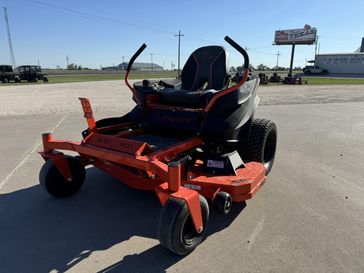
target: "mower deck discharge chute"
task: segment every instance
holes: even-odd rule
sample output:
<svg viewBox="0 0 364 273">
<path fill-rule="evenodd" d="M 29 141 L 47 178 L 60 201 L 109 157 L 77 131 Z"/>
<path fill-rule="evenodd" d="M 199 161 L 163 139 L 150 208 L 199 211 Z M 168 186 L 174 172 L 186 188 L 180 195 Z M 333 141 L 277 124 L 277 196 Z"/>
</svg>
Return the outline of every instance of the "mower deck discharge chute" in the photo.
<svg viewBox="0 0 364 273">
<path fill-rule="evenodd" d="M 92 165 L 110 174 L 122 182 L 136 189 L 155 191 L 163 207 L 158 225 L 158 235 L 161 245 L 180 255 L 186 255 L 195 249 L 201 242 L 205 234 L 209 216 L 209 206 L 205 198 L 210 199 L 213 207 L 221 214 L 228 214 L 233 202 L 242 202 L 253 197 L 263 184 L 272 166 L 275 155 L 277 132 L 274 122 L 263 119 L 254 119 L 254 114 L 259 102 L 256 92 L 259 81 L 258 77 L 248 80 L 249 59 L 246 51 L 229 37 L 225 37 L 226 41 L 244 56 L 244 71 L 242 79 L 236 85 L 229 87 L 230 79 L 228 67 L 228 54 L 224 48 L 219 46 L 208 46 L 197 49 L 188 59 L 182 71 L 180 82 L 176 84 L 145 80 L 131 85 L 127 79 L 133 63 L 145 48 L 144 43 L 130 60 L 124 80 L 132 93 L 137 106 L 125 116 L 95 121 L 89 99 L 80 98 L 88 128 L 82 134 L 83 140 L 79 142 L 53 140 L 52 134 L 43 134 L 43 149 L 40 153 L 46 161 L 40 172 L 40 183 L 45 190 L 57 197 L 67 197 L 77 192 L 83 184 L 85 177 L 85 166 Z M 80 156 L 74 157 L 64 155 L 60 150 L 76 151 Z"/>
</svg>

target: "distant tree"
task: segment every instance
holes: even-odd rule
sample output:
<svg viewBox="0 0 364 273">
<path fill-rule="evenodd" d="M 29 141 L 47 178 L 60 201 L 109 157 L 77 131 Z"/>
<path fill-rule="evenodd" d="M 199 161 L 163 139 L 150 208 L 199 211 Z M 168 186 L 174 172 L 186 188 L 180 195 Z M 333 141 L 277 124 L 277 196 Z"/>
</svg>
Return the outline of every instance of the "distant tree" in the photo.
<svg viewBox="0 0 364 273">
<path fill-rule="evenodd" d="M 77 69 L 77 65 L 73 63 L 72 63 L 67 66 L 67 70 L 76 70 Z"/>
<path fill-rule="evenodd" d="M 263 71 L 271 69 L 267 66 L 263 64 L 259 64 L 256 69 L 260 71 Z"/>
</svg>

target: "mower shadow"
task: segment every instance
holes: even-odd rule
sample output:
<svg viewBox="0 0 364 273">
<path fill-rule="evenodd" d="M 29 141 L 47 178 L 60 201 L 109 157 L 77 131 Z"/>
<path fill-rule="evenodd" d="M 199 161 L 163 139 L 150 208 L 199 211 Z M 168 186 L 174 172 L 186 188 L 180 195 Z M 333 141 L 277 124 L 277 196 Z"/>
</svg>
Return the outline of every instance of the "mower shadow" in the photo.
<svg viewBox="0 0 364 273">
<path fill-rule="evenodd" d="M 119 183 L 106 174 L 94 168 L 88 168 L 87 173 L 87 179 L 80 193 L 72 197 L 64 199 L 55 199 L 46 194 L 38 185 L 6 194 L 0 194 L 0 252 L 2 272 L 49 272 L 53 270 L 64 272 L 76 265 L 96 251 L 105 250 L 130 239 L 135 236 L 157 239 L 157 226 L 161 207 L 155 193 L 133 190 Z M 118 262 L 99 272 L 162 272 L 183 258 L 172 254 L 158 244 L 140 253 L 122 256 Z M 212 212 L 208 229 L 208 236 L 227 227 L 239 214 L 245 208 L 244 204 L 235 207 L 229 215 L 224 217 Z"/>
</svg>

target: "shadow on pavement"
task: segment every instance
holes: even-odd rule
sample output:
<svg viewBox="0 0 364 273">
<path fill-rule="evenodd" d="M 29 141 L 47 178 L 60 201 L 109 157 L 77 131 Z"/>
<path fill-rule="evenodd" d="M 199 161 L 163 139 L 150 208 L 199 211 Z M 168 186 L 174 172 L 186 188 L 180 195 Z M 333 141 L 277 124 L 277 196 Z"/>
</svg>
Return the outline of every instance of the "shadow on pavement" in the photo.
<svg viewBox="0 0 364 273">
<path fill-rule="evenodd" d="M 134 236 L 138 236 L 157 239 L 157 227 L 160 210 L 160 204 L 154 192 L 148 192 L 133 190 L 119 183 L 109 176 L 94 168 L 88 168 L 87 173 L 87 179 L 79 194 L 65 199 L 56 199 L 46 194 L 39 185 L 0 195 L 0 263 L 2 272 L 49 272 L 53 270 L 64 272 L 91 255 L 95 251 L 105 250 Z M 166 250 L 159 244 L 141 253 L 120 257 L 120 261 L 102 270 L 101 272 L 162 272 L 183 258 L 175 255 Z M 227 216 L 222 216 L 212 212 L 208 229 L 208 236 L 229 226 L 246 205 L 245 204 L 233 206 L 233 211 Z"/>
</svg>

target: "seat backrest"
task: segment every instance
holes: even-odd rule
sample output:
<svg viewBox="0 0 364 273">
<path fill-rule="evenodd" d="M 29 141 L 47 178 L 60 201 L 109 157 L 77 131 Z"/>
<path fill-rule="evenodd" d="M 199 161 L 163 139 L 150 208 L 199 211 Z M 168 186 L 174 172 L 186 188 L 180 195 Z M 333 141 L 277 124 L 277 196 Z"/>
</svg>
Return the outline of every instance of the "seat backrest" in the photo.
<svg viewBox="0 0 364 273">
<path fill-rule="evenodd" d="M 181 89 L 190 90 L 198 90 L 202 88 L 219 90 L 227 87 L 229 81 L 230 73 L 229 75 L 228 53 L 222 46 L 206 46 L 198 49 L 193 52 L 188 59 L 182 71 L 181 78 L 181 82 L 182 84 Z"/>
</svg>

